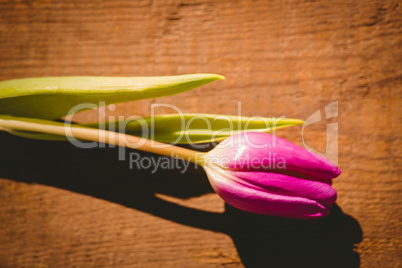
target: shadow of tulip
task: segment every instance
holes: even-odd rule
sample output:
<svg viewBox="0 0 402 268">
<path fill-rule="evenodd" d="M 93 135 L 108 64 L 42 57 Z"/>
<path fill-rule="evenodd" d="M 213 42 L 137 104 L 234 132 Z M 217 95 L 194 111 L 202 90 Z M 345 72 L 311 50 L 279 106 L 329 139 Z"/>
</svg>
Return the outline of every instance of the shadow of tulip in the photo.
<svg viewBox="0 0 402 268">
<path fill-rule="evenodd" d="M 224 213 L 214 213 L 181 206 L 158 198 L 154 193 L 160 193 L 184 199 L 213 192 L 202 168 L 192 165 L 185 171 L 174 169 L 160 169 L 153 173 L 148 169 L 129 168 L 129 161 L 119 161 L 117 157 L 119 148 L 95 149 L 86 150 L 77 148 L 66 142 L 54 142 L 36 141 L 14 137 L 5 133 L 0 133 L 2 148 L 0 155 L 0 177 L 25 182 L 34 182 L 61 188 L 107 200 L 169 220 L 186 225 L 228 234 L 232 238 L 245 267 L 359 267 L 359 255 L 354 249 L 354 245 L 362 240 L 362 231 L 357 221 L 350 216 L 344 214 L 338 206 L 334 205 L 329 216 L 316 220 L 298 220 L 266 216 L 243 212 L 226 204 Z M 159 157 L 151 154 L 127 150 L 126 155 L 130 153 L 140 153 L 141 157 L 152 158 Z"/>
<path fill-rule="evenodd" d="M 334 205 L 329 216 L 318 220 L 307 221 L 257 215 L 243 212 L 233 208 L 227 205 L 225 213 L 232 224 L 230 226 L 227 231 L 232 238 L 243 262 L 246 267 L 261 267 L 265 264 L 269 264 L 272 267 L 359 267 L 359 257 L 358 253 L 354 251 L 354 244 L 361 242 L 362 238 L 362 231 L 357 221 L 353 218 L 344 214 L 338 206 Z"/>
</svg>

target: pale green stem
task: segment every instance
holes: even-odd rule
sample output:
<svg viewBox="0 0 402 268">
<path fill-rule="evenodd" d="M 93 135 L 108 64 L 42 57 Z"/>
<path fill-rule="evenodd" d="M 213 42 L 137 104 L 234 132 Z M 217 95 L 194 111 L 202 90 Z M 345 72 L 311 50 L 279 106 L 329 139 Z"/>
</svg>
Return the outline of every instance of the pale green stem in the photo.
<svg viewBox="0 0 402 268">
<path fill-rule="evenodd" d="M 58 126 L 12 120 L 6 120 L 0 119 L 0 129 L 3 128 L 26 131 L 39 132 L 64 136 L 72 137 L 76 139 L 87 140 L 111 144 L 148 152 L 171 157 L 180 158 L 196 164 L 203 165 L 204 163 L 204 155 L 205 153 L 193 150 L 183 148 L 130 135 L 105 130 L 88 128 L 73 126 Z"/>
</svg>

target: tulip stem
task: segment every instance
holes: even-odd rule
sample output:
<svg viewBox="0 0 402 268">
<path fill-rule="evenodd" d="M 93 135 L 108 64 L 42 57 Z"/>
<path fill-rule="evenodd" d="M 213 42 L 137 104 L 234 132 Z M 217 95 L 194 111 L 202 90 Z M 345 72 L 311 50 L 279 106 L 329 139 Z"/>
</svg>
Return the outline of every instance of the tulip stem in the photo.
<svg viewBox="0 0 402 268">
<path fill-rule="evenodd" d="M 65 124 L 64 126 L 35 123 L 15 120 L 6 120 L 0 119 L 0 130 L 14 130 L 38 132 L 58 135 L 70 137 L 76 139 L 92 141 L 110 144 L 157 154 L 177 158 L 181 158 L 185 160 L 196 164 L 203 165 L 204 161 L 204 155 L 205 153 L 176 146 L 138 137 L 106 130 L 83 127 L 73 126 L 69 124 Z"/>
</svg>

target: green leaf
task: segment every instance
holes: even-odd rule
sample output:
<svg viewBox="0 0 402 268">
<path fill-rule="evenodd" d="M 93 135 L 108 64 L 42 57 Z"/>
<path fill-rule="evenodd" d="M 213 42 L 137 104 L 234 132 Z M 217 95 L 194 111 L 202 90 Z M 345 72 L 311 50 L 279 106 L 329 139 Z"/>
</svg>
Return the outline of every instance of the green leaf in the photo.
<svg viewBox="0 0 402 268">
<path fill-rule="evenodd" d="M 94 124 L 87 124 L 87 126 L 116 131 L 136 136 L 141 136 L 145 138 L 155 140 L 160 142 L 180 144 L 203 143 L 220 141 L 231 135 L 244 131 L 269 132 L 276 129 L 297 125 L 304 124 L 303 120 L 296 119 L 274 118 L 250 117 L 245 117 L 211 114 L 168 114 L 151 117 L 128 119 L 124 121 L 98 123 Z"/>
<path fill-rule="evenodd" d="M 214 74 L 190 74 L 188 75 L 154 77 L 93 77 L 89 76 L 63 77 L 50 77 L 19 79 L 0 82 L 0 114 L 7 114 L 15 116 L 45 119 L 56 119 L 61 117 L 67 115 L 72 108 L 79 104 L 88 103 L 99 105 L 99 102 L 103 102 L 103 105 L 114 103 L 166 96 L 180 93 L 203 85 L 216 80 L 223 79 L 225 77 Z"/>
<path fill-rule="evenodd" d="M 77 125 L 87 127 L 104 129 L 141 137 L 167 143 L 184 144 L 194 143 L 194 144 L 220 141 L 231 135 L 244 131 L 269 132 L 273 130 L 303 124 L 303 120 L 296 119 L 276 118 L 246 117 L 208 114 L 168 114 L 151 117 L 126 119 L 125 121 L 107 122 Z M 66 140 L 66 137 L 34 132 L 11 130 L 6 130 L 15 135 L 28 138 L 50 140 Z M 64 124 L 51 121 L 41 120 L 42 123 L 57 124 Z M 21 120 L 36 120 L 32 119 L 22 118 Z M 5 117 L 0 115 L 0 119 Z"/>
</svg>

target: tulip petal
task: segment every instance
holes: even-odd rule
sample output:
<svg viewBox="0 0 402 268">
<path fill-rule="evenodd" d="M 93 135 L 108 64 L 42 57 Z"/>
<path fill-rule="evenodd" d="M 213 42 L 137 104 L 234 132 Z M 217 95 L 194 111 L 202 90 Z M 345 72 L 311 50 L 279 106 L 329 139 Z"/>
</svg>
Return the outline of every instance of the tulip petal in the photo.
<svg viewBox="0 0 402 268">
<path fill-rule="evenodd" d="M 208 155 L 209 158 L 217 158 L 211 161 L 221 161 L 217 164 L 224 168 L 233 170 L 246 171 L 268 170 L 278 173 L 291 174 L 297 177 L 323 181 L 327 181 L 338 176 L 341 172 L 339 168 L 330 161 L 321 156 L 296 145 L 282 138 L 265 133 L 251 132 L 247 132 L 232 136 L 225 140 L 213 149 Z"/>
<path fill-rule="evenodd" d="M 304 197 L 318 202 L 321 204 L 331 204 L 335 202 L 336 198 L 336 191 L 328 184 L 323 182 L 306 180 L 282 174 L 267 172 L 245 172 L 227 171 L 232 172 L 233 178 L 237 183 L 242 184 L 246 183 L 248 187 L 254 188 L 257 190 L 265 191 L 282 195 Z"/>
<path fill-rule="evenodd" d="M 207 174 L 211 184 L 214 189 L 218 194 L 222 198 L 229 204 L 239 209 L 250 212 L 267 215 L 293 218 L 304 219 L 310 219 L 319 218 L 329 214 L 329 208 L 314 200 L 302 197 L 289 196 L 276 194 L 250 187 L 246 187 L 240 184 L 233 179 L 233 174 L 224 170 L 214 167 L 206 165 L 204 168 Z"/>
</svg>

